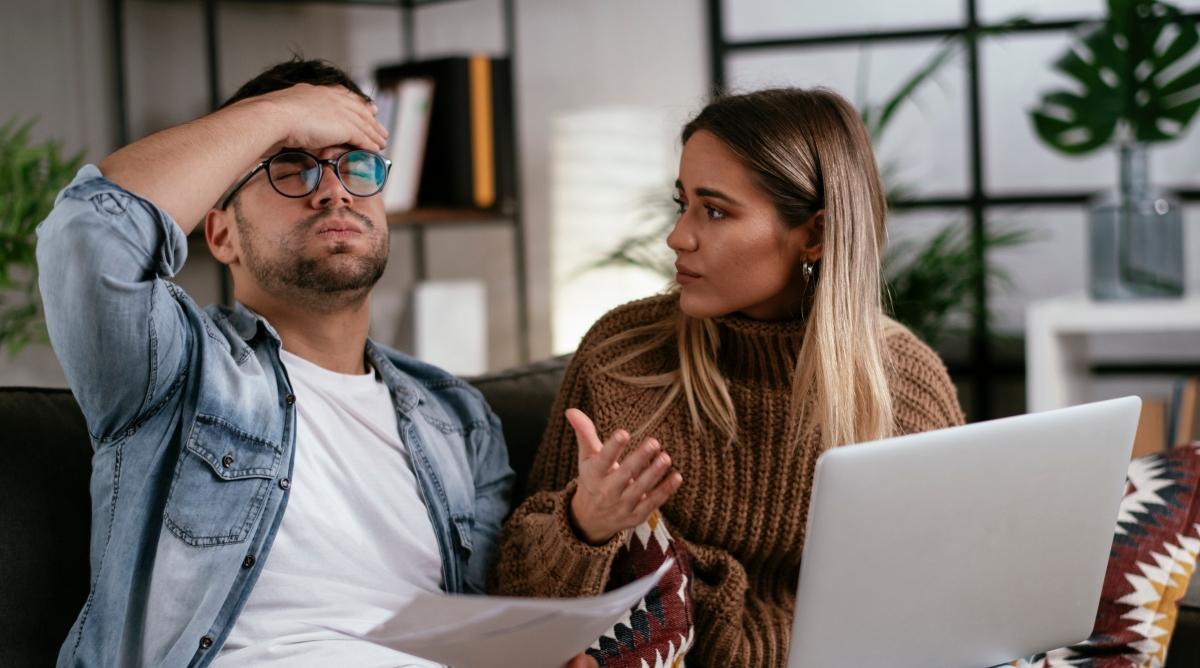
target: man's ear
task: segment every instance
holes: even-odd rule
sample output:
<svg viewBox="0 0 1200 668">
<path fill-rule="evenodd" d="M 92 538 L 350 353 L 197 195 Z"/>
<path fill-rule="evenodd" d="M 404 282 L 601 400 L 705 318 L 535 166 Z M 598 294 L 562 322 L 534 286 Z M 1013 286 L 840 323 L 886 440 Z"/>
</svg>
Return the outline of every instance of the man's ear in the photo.
<svg viewBox="0 0 1200 668">
<path fill-rule="evenodd" d="M 235 242 L 233 228 L 233 215 L 227 211 L 214 208 L 208 211 L 205 217 L 204 224 L 205 238 L 211 253 L 221 263 L 227 265 L 235 264 L 238 259 L 238 252 Z"/>
</svg>

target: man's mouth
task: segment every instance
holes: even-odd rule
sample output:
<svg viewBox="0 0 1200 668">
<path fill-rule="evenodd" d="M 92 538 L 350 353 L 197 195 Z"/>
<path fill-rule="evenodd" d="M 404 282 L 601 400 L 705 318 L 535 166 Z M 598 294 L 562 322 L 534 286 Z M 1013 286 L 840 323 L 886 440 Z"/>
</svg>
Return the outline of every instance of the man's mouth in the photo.
<svg viewBox="0 0 1200 668">
<path fill-rule="evenodd" d="M 338 221 L 329 221 L 322 223 L 316 227 L 315 233 L 319 238 L 341 240 L 353 238 L 361 236 L 363 232 L 361 226 L 355 223 L 348 221 L 340 220 Z"/>
</svg>

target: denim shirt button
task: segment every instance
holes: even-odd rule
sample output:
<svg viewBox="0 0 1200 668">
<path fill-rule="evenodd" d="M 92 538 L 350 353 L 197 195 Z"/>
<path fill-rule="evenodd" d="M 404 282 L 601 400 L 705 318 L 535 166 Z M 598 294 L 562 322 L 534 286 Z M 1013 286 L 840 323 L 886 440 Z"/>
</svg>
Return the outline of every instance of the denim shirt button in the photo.
<svg viewBox="0 0 1200 668">
<path fill-rule="evenodd" d="M 249 568 L 253 567 L 256 562 L 255 556 L 251 555 L 247 555 L 242 563 L 243 568 Z"/>
<path fill-rule="evenodd" d="M 230 455 L 226 454 L 222 459 L 222 464 L 224 468 L 230 468 L 234 462 L 234 458 Z"/>
<path fill-rule="evenodd" d="M 294 405 L 296 398 L 294 394 L 289 394 L 285 396 L 285 401 L 288 406 Z"/>
<path fill-rule="evenodd" d="M 286 490 L 290 488 L 290 481 L 288 478 L 284 478 L 279 481 L 279 485 L 282 489 Z"/>
<path fill-rule="evenodd" d="M 211 636 L 206 635 L 201 638 L 199 642 L 199 647 L 202 649 L 207 649 L 211 647 L 213 643 L 213 640 Z"/>
</svg>

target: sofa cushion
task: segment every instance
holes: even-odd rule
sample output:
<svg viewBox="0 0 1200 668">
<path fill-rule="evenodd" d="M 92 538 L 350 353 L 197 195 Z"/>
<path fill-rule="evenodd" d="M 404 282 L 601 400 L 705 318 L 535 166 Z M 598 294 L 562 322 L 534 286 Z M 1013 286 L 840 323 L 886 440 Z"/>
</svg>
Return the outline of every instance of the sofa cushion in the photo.
<svg viewBox="0 0 1200 668">
<path fill-rule="evenodd" d="M 1017 665 L 1038 667 L 1084 665 L 1094 668 L 1128 668 L 1163 665 L 1173 632 L 1182 616 L 1188 633 L 1195 633 L 1193 611 L 1179 608 L 1200 555 L 1200 443 L 1195 443 L 1131 461 L 1093 634 L 1085 643 L 1034 657 Z M 1195 638 L 1191 638 L 1183 652 L 1194 652 Z M 1172 661 L 1170 665 L 1197 665 Z"/>
</svg>

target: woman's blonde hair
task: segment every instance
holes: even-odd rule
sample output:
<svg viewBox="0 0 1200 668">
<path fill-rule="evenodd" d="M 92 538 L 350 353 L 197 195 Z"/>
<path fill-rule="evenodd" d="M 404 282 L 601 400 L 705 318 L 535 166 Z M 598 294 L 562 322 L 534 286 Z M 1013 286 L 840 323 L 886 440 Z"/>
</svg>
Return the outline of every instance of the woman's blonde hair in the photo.
<svg viewBox="0 0 1200 668">
<path fill-rule="evenodd" d="M 880 261 L 885 240 L 886 202 L 868 134 L 857 112 L 843 97 L 829 90 L 786 88 L 719 97 L 682 128 L 683 143 L 700 130 L 713 134 L 738 156 L 773 200 L 782 224 L 794 228 L 824 209 L 823 251 L 810 284 L 803 342 L 793 374 L 790 439 L 795 446 L 799 425 L 809 419 L 820 427 L 823 449 L 892 435 L 893 411 L 887 380 L 884 329 L 895 325 L 882 314 Z M 676 310 L 672 316 L 621 333 L 601 343 L 598 350 L 623 341 L 633 343 L 626 352 L 603 367 L 602 371 L 635 386 L 661 389 L 659 405 L 639 431 L 651 426 L 682 395 L 698 434 L 710 423 L 730 442 L 738 440 L 734 406 L 718 365 L 719 333 L 713 320 L 691 318 Z M 678 368 L 652 375 L 632 375 L 620 371 L 625 364 L 674 340 L 678 355 Z"/>
</svg>

